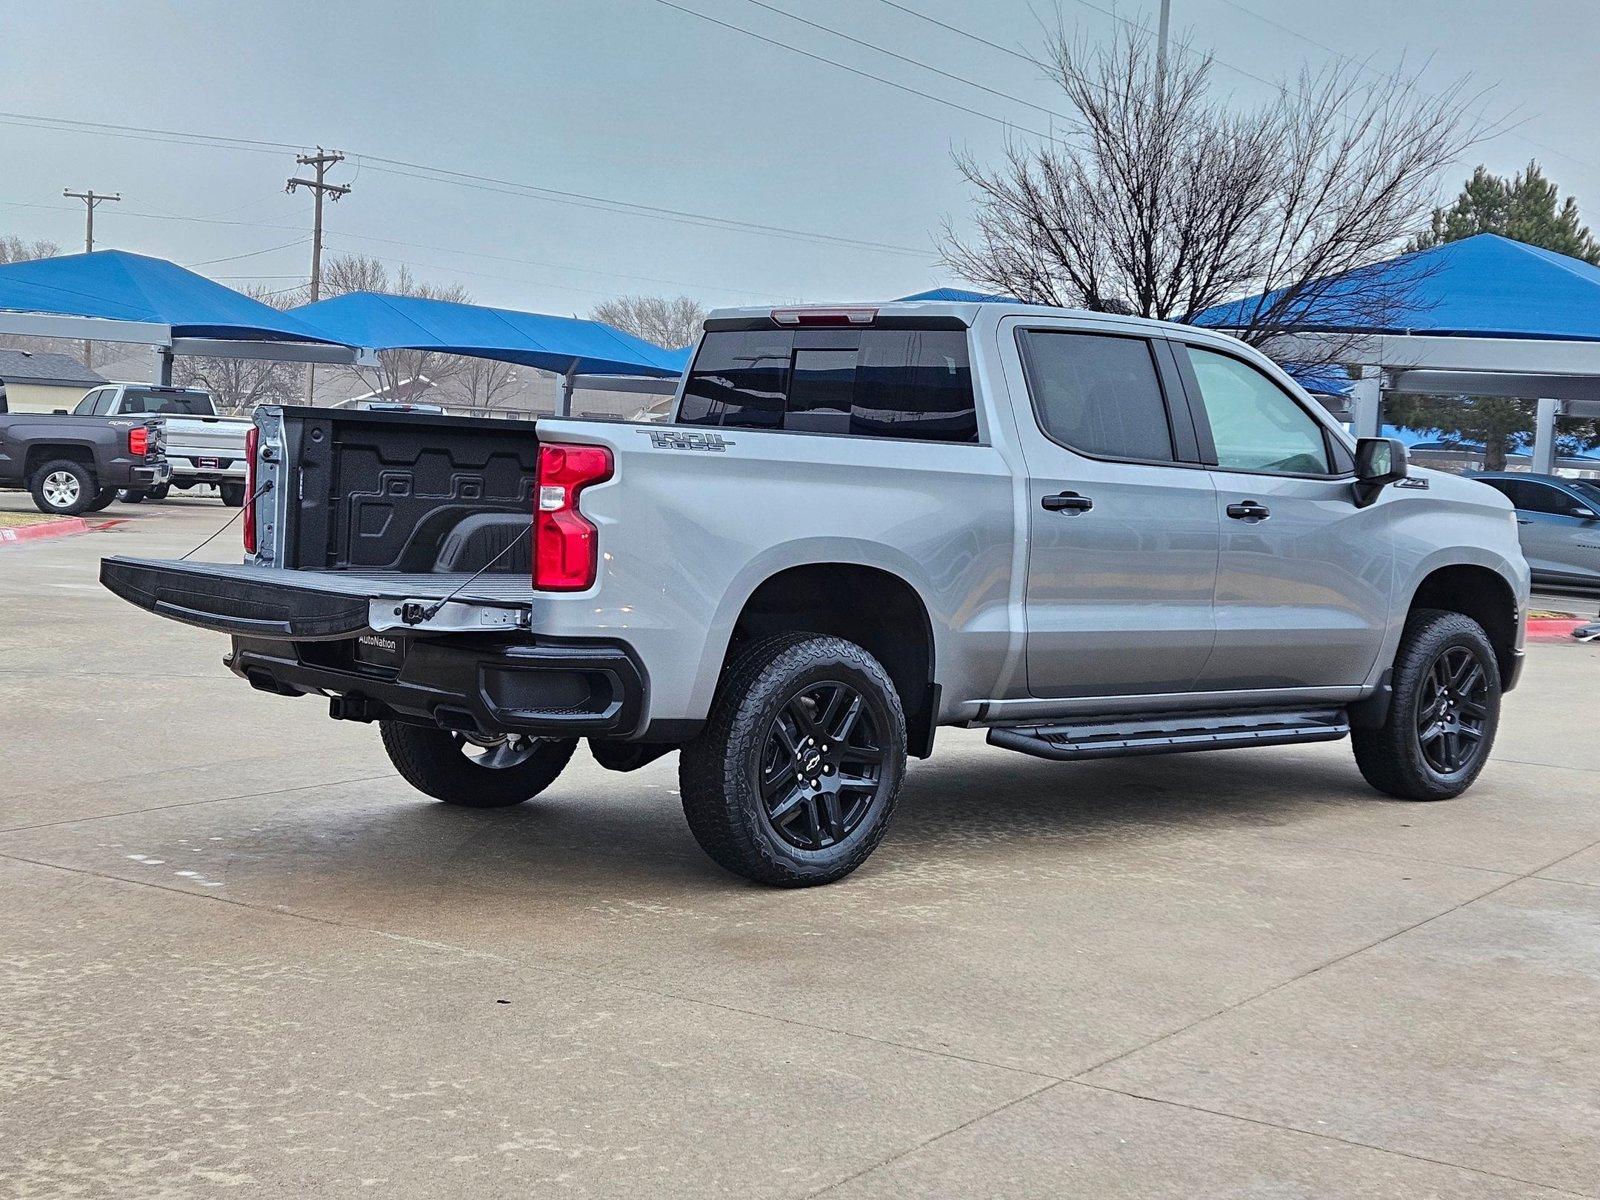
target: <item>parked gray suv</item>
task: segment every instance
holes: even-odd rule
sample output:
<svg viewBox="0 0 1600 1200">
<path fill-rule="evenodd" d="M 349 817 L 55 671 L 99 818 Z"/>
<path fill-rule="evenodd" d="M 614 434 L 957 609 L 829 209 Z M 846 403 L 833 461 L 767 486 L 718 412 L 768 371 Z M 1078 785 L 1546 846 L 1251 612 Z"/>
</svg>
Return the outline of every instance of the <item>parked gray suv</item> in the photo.
<svg viewBox="0 0 1600 1200">
<path fill-rule="evenodd" d="M 1509 501 L 1481 483 L 1409 467 L 1399 442 L 1351 438 L 1267 358 L 1223 334 L 1136 319 L 1017 305 L 910 302 L 871 307 L 725 310 L 711 316 L 665 426 L 555 419 L 530 422 L 304 408 L 261 409 L 251 441 L 243 564 L 107 558 L 101 576 L 111 590 L 154 613 L 233 636 L 228 666 L 258 691 L 325 698 L 333 718 L 375 722 L 401 776 L 446 803 L 482 808 L 523 802 L 555 782 L 582 737 L 601 766 L 626 771 L 678 751 L 682 802 L 692 833 L 718 863 L 755 881 L 788 886 L 828 882 L 852 872 L 885 836 L 908 758 L 930 755 L 938 726 L 983 727 L 992 745 L 1060 761 L 1352 738 L 1359 770 L 1380 792 L 1424 801 L 1459 795 L 1481 771 L 1520 667 L 1528 578 Z M 974 778 L 973 803 L 1007 802 Z"/>
<path fill-rule="evenodd" d="M 1498 472 L 1469 475 L 1507 496 L 1515 507 L 1521 545 L 1535 582 L 1572 588 L 1600 588 L 1600 483 L 1545 474 Z"/>
</svg>

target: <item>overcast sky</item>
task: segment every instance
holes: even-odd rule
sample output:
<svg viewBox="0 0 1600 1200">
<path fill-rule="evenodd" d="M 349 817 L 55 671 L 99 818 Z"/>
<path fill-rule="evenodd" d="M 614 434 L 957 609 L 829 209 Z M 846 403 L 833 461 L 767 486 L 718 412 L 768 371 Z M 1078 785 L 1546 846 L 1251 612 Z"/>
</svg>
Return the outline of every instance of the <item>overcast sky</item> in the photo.
<svg viewBox="0 0 1600 1200">
<path fill-rule="evenodd" d="M 0 41 L 0 138 L 6 170 L 0 193 L 0 232 L 82 247 L 82 203 L 62 199 L 63 187 L 122 192 L 97 213 L 97 243 L 168 257 L 231 283 L 289 287 L 308 270 L 310 197 L 283 193 L 294 150 L 269 145 L 251 149 L 38 128 L 32 118 L 60 118 L 344 150 L 353 156 L 329 177 L 355 189 L 328 212 L 329 251 L 370 253 L 430 280 L 461 283 L 483 302 L 571 314 L 619 292 L 686 293 L 715 304 L 882 298 L 951 282 L 932 250 L 942 220 L 963 221 L 970 203 L 948 157 L 952 145 L 993 156 L 1011 125 L 1041 129 L 1062 100 L 1022 61 L 875 0 L 675 0 L 676 5 L 968 108 L 940 104 L 650 0 L 528 0 L 453 4 L 400 0 L 274 0 L 267 4 L 36 0 L 11 6 Z M 1534 157 L 1600 219 L 1600 85 L 1592 23 L 1555 0 L 1174 0 L 1174 26 L 1217 55 L 1216 83 L 1250 101 L 1267 93 L 1258 80 L 1347 55 L 1386 69 L 1406 55 L 1433 89 L 1469 73 L 1496 116 L 1510 115 L 1518 127 L 1481 147 L 1474 158 L 1506 172 Z M 899 4 L 1009 47 L 1036 48 L 1053 0 L 896 0 Z M 1117 18 L 1152 21 L 1159 0 L 1059 0 L 1062 17 L 1092 37 L 1108 36 Z M 620 212 L 588 199 L 541 197 L 487 179 L 858 242 L 862 244 Z M 374 156 L 478 177 L 478 188 L 424 178 Z M 886 49 L 1025 100 L 1005 100 L 882 53 Z M 882 48 L 863 48 L 781 14 L 788 11 Z"/>
</svg>

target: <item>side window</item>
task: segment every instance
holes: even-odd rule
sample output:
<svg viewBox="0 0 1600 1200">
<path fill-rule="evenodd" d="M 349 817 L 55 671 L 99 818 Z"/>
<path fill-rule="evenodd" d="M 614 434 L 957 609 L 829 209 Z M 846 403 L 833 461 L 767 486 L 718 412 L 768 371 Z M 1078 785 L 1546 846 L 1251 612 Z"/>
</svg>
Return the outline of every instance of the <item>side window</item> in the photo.
<svg viewBox="0 0 1600 1200">
<path fill-rule="evenodd" d="M 783 429 L 804 432 L 973 443 L 979 440 L 965 330 L 813 329 L 808 330 L 709 331 L 705 334 L 687 380 L 677 420 L 681 424 Z"/>
<path fill-rule="evenodd" d="M 1190 346 L 1187 350 L 1209 424 L 1219 468 L 1266 474 L 1330 474 L 1324 428 L 1277 384 L 1254 367 L 1228 355 Z"/>
<path fill-rule="evenodd" d="M 1571 516 L 1580 505 L 1578 501 L 1560 489 L 1541 483 L 1530 481 L 1518 481 L 1518 497 L 1513 501 L 1517 508 L 1537 513 L 1564 516 Z"/>
<path fill-rule="evenodd" d="M 1061 331 L 1029 330 L 1020 334 L 1029 391 L 1040 427 L 1049 437 L 1073 450 L 1095 456 L 1161 462 L 1176 460 L 1167 410 L 1150 344 L 1141 338 Z"/>
<path fill-rule="evenodd" d="M 72 410 L 73 415 L 92 415 L 95 403 L 102 393 L 100 388 L 87 392 Z"/>
</svg>

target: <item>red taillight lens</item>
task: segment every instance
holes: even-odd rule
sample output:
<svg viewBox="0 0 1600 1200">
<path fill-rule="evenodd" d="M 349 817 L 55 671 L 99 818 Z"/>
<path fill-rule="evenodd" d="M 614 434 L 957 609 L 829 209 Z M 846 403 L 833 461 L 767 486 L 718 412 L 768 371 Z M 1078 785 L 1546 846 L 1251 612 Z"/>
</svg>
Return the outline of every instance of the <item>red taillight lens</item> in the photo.
<svg viewBox="0 0 1600 1200">
<path fill-rule="evenodd" d="M 539 450 L 538 485 L 535 499 L 534 524 L 533 587 L 550 590 L 582 590 L 592 585 L 596 577 L 598 560 L 597 529 L 578 511 L 578 497 L 583 488 L 611 477 L 614 463 L 609 449 L 595 445 L 543 444 Z"/>
<path fill-rule="evenodd" d="M 259 444 L 259 428 L 252 424 L 246 433 L 245 446 L 246 470 L 245 499 L 242 520 L 242 534 L 245 553 L 254 555 L 257 550 L 257 530 L 254 501 L 256 490 L 256 467 Z"/>
<path fill-rule="evenodd" d="M 146 457 L 150 451 L 151 445 L 150 430 L 146 427 L 137 427 L 130 430 L 128 436 L 128 452 L 131 457 Z"/>
</svg>

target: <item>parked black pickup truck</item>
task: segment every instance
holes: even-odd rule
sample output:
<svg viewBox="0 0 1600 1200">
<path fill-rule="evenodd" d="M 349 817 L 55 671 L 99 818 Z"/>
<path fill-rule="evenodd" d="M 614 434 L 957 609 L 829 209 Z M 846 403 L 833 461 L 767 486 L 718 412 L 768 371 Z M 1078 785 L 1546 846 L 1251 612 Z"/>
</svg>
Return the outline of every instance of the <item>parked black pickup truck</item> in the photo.
<svg viewBox="0 0 1600 1200">
<path fill-rule="evenodd" d="M 163 485 L 171 475 L 164 453 L 164 431 L 161 421 L 136 418 L 102 418 L 34 413 L 10 413 L 0 386 L 0 487 L 29 490 L 40 512 L 68 516 L 106 508 L 123 488 L 147 489 Z"/>
</svg>

